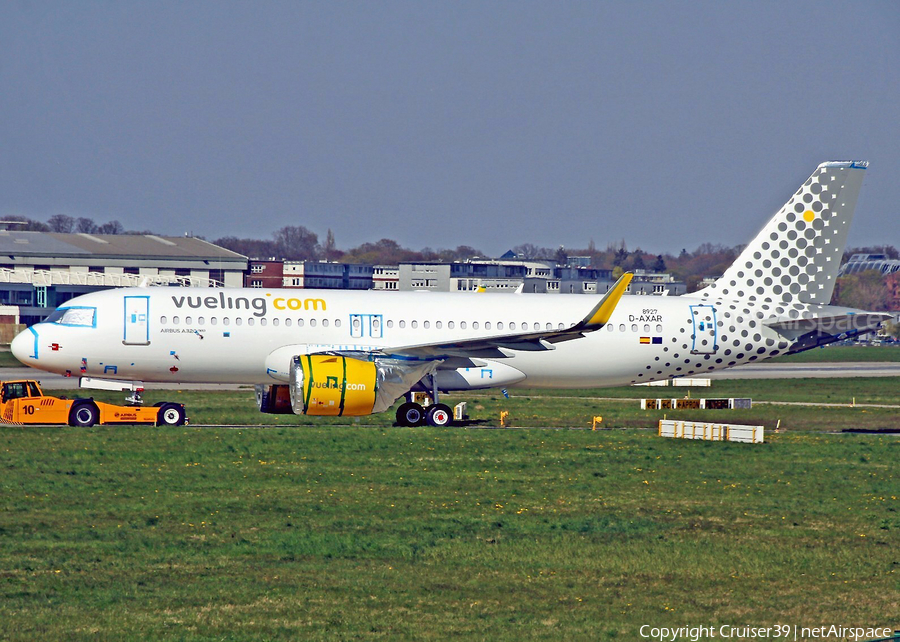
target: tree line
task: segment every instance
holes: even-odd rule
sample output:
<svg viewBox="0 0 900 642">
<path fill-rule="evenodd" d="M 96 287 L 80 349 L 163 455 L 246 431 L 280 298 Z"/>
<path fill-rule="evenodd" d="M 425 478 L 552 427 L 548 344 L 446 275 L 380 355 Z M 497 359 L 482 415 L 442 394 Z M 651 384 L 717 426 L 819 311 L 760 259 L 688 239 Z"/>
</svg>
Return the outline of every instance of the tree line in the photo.
<svg viewBox="0 0 900 642">
<path fill-rule="evenodd" d="M 153 233 L 148 231 L 127 231 L 119 221 L 115 220 L 100 224 L 95 223 L 93 219 L 86 217 L 74 217 L 61 214 L 50 216 L 46 223 L 21 216 L 6 216 L 3 222 L 17 224 L 11 227 L 15 230 L 62 233 L 119 234 L 142 234 Z"/>
<path fill-rule="evenodd" d="M 426 247 L 420 250 L 405 248 L 395 241 L 386 238 L 344 250 L 338 248 L 333 231 L 328 228 L 324 242 L 320 242 L 318 234 L 301 225 L 280 227 L 267 239 L 226 236 L 211 241 L 216 245 L 254 259 L 291 260 L 323 260 L 372 265 L 395 265 L 402 262 L 449 262 L 483 258 L 485 254 L 472 246 L 461 245 L 453 249 L 434 249 Z M 719 244 L 701 243 L 693 252 L 683 248 L 678 254 L 656 254 L 637 248 L 629 250 L 624 239 L 607 245 L 605 249 L 598 249 L 592 238 L 584 249 L 550 248 L 528 243 L 513 246 L 510 251 L 519 259 L 549 261 L 561 266 L 569 265 L 571 257 L 584 257 L 588 267 L 612 270 L 615 277 L 626 271 L 641 270 L 658 273 L 670 273 L 678 280 L 685 283 L 689 292 L 697 290 L 703 278 L 719 276 L 731 265 L 743 249 L 743 245 L 730 247 Z M 886 310 L 896 304 L 887 279 L 879 272 L 873 271 L 839 277 L 833 299 L 833 304 L 875 311 Z M 19 216 L 7 216 L 5 221 L 20 223 L 14 229 L 28 231 L 101 234 L 153 234 L 153 231 L 127 231 L 118 220 L 97 224 L 92 218 L 55 214 L 46 223 Z M 857 253 L 882 254 L 892 259 L 900 259 L 900 252 L 892 245 L 846 248 L 842 261 Z"/>
</svg>

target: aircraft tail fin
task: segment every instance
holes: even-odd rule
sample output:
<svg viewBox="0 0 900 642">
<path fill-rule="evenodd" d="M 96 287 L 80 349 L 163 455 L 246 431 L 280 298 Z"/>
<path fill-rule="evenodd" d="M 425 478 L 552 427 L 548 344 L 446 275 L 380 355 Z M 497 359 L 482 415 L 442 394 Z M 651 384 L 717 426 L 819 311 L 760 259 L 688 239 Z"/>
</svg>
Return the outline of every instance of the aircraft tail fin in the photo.
<svg viewBox="0 0 900 642">
<path fill-rule="evenodd" d="M 848 232 L 867 164 L 863 161 L 829 161 L 821 164 L 746 248 L 719 280 L 697 293 L 706 298 L 717 297 L 778 304 L 804 303 L 826 305 L 830 303 Z"/>
</svg>

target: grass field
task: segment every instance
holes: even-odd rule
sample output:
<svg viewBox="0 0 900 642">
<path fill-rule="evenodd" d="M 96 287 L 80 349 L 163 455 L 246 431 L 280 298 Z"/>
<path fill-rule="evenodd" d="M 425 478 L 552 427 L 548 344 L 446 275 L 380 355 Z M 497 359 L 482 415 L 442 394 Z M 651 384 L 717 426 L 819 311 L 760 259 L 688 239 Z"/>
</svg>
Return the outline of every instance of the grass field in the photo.
<svg viewBox="0 0 900 642">
<path fill-rule="evenodd" d="M 782 434 L 757 446 L 664 440 L 647 431 L 500 430 L 309 426 L 265 428 L 3 428 L 2 519 L 0 523 L 0 637 L 7 639 L 331 640 L 336 639 L 635 640 L 639 625 L 798 624 L 839 623 L 900 626 L 900 501 L 896 467 L 900 446 L 897 435 Z"/>
<path fill-rule="evenodd" d="M 468 401 L 472 424 L 467 428 L 392 428 L 390 413 L 351 420 L 258 414 L 252 389 L 227 392 L 149 391 L 147 402 L 169 399 L 187 404 L 191 427 L 0 427 L 0 640 L 114 640 L 637 640 L 640 626 L 823 624 L 900 627 L 900 485 L 896 471 L 900 434 L 832 434 L 846 428 L 877 430 L 900 428 L 900 409 L 862 404 L 900 405 L 897 378 L 714 381 L 712 388 L 637 388 L 543 391 L 510 389 L 509 400 L 496 391 L 448 396 L 446 402 Z M 766 425 L 766 444 L 754 445 L 666 440 L 655 436 L 656 421 L 663 416 Z M 752 397 L 757 403 L 751 411 L 640 411 L 639 397 Z M 509 410 L 513 429 L 496 429 L 500 410 Z M 123 393 L 90 392 L 98 398 L 121 402 Z M 801 406 L 794 403 L 848 404 L 855 399 L 857 407 Z M 596 414 L 608 430 L 587 430 Z M 785 432 L 771 433 L 778 420 Z"/>
<path fill-rule="evenodd" d="M 22 367 L 22 365 L 12 354 L 9 350 L 8 346 L 0 347 L 0 368 L 11 367 Z"/>
</svg>

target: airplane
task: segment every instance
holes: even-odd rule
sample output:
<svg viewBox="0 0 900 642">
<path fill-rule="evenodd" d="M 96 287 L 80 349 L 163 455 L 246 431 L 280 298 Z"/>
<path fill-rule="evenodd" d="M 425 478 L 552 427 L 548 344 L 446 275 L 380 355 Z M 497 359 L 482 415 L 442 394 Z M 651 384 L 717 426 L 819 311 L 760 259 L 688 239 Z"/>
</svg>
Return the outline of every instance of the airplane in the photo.
<svg viewBox="0 0 900 642">
<path fill-rule="evenodd" d="M 82 386 L 140 390 L 145 382 L 254 384 L 260 412 L 336 416 L 358 416 L 387 411 L 403 396 L 407 398 L 395 411 L 398 425 L 449 425 L 453 419 L 450 407 L 438 401 L 440 393 L 500 387 L 557 388 L 619 386 L 700 374 L 812 348 L 876 329 L 889 315 L 829 305 L 867 161 L 831 161 L 820 164 L 718 280 L 698 292 L 677 296 L 641 296 L 626 294 L 633 275 L 626 273 L 600 298 L 551 294 L 397 292 L 276 289 L 153 287 L 104 290 L 74 298 L 14 338 L 10 350 L 24 364 L 50 372 L 80 377 Z M 426 408 L 413 400 L 415 391 L 428 391 L 433 402 Z"/>
</svg>

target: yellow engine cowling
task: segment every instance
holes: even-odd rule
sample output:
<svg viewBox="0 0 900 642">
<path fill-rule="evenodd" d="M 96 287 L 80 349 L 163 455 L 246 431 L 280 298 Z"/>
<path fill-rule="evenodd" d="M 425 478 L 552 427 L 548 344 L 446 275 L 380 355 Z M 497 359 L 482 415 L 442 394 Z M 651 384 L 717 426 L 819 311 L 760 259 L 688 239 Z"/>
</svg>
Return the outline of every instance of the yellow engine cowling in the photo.
<svg viewBox="0 0 900 642">
<path fill-rule="evenodd" d="M 320 354 L 295 356 L 291 369 L 290 395 L 294 413 L 321 416 L 358 416 L 371 414 L 375 405 L 377 390 L 377 371 L 375 363 L 349 357 Z"/>
</svg>

